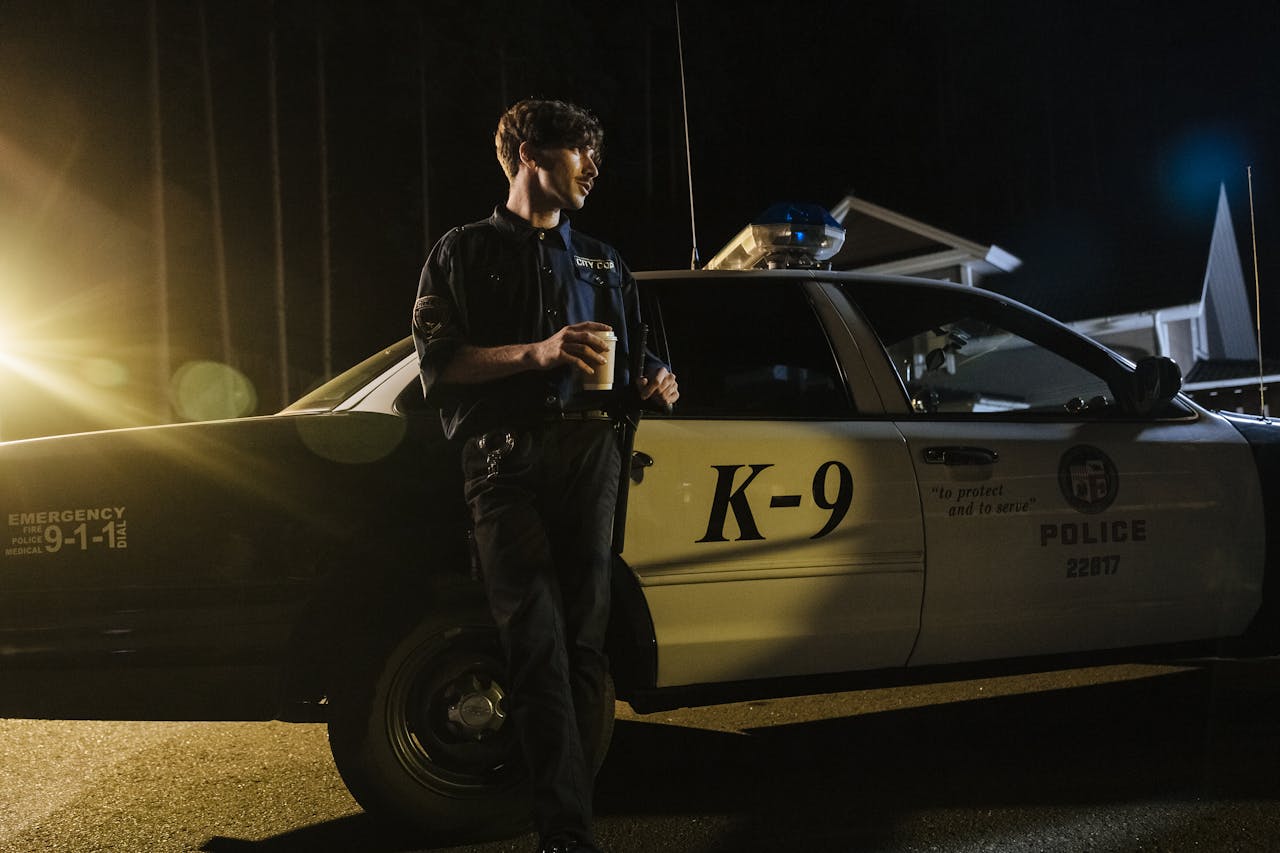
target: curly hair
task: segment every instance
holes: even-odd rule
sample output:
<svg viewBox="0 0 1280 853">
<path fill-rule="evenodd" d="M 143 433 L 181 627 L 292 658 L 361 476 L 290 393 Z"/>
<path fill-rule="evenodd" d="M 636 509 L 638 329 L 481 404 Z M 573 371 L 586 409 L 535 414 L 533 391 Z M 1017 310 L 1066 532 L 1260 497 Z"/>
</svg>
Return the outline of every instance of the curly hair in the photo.
<svg viewBox="0 0 1280 853">
<path fill-rule="evenodd" d="M 586 109 L 558 100 L 525 99 L 510 107 L 500 118 L 495 135 L 495 145 L 498 160 L 508 178 L 513 178 L 519 169 L 519 147 L 523 141 L 536 148 L 592 148 L 594 153 L 593 159 L 598 165 L 602 157 L 603 131 L 597 118 Z"/>
</svg>

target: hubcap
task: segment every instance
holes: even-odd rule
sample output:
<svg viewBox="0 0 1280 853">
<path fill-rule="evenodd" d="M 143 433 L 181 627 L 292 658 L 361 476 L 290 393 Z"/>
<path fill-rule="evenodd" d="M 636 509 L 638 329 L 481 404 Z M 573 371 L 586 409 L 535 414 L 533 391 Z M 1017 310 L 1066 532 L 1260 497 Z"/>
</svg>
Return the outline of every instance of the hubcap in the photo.
<svg viewBox="0 0 1280 853">
<path fill-rule="evenodd" d="M 497 682 L 482 683 L 477 676 L 469 676 L 462 684 L 456 683 L 446 689 L 446 696 L 450 701 L 447 716 L 457 734 L 478 740 L 484 738 L 487 733 L 499 730 L 503 726 L 506 717 L 502 704 L 504 694 Z"/>
<path fill-rule="evenodd" d="M 390 684 L 387 699 L 388 726 L 395 753 L 402 766 L 426 786 L 456 795 L 477 795 L 513 784 L 524 774 L 517 762 L 519 750 L 513 726 L 505 726 L 504 691 L 501 682 L 506 670 L 491 630 L 453 629 L 428 638 L 407 656 Z"/>
</svg>

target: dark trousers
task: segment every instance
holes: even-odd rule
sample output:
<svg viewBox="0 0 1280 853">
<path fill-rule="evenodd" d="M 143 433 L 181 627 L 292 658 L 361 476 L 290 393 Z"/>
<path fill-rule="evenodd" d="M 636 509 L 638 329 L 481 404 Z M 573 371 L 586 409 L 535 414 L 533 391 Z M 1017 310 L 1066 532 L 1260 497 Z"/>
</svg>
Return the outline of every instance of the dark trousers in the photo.
<svg viewBox="0 0 1280 853">
<path fill-rule="evenodd" d="M 567 421 L 496 431 L 467 439 L 462 452 L 465 488 L 490 607 L 507 656 L 510 681 L 508 712 L 520 735 L 533 786 L 535 824 L 541 836 L 569 835 L 591 844 L 593 761 L 603 715 L 601 704 L 608 665 L 603 650 L 609 612 L 612 521 L 619 482 L 618 436 L 609 420 Z"/>
</svg>

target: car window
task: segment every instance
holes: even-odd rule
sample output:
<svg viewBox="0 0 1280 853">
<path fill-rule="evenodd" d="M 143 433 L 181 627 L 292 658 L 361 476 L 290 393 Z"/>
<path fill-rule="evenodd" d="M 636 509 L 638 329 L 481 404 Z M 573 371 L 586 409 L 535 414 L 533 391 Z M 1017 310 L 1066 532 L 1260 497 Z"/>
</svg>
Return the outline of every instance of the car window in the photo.
<svg viewBox="0 0 1280 853">
<path fill-rule="evenodd" d="M 931 289 L 910 299 L 897 285 L 877 284 L 855 289 L 851 295 L 879 336 L 910 398 L 913 410 L 923 414 L 991 416 L 1094 417 L 1118 414 L 1115 397 L 1105 375 L 1114 374 L 1119 365 L 1108 365 L 1104 351 L 1089 347 L 1052 324 L 1007 303 L 960 291 Z"/>
<path fill-rule="evenodd" d="M 645 282 L 645 305 L 653 305 L 662 322 L 657 344 L 670 361 L 681 385 L 675 416 L 706 418 L 846 418 L 855 411 L 828 339 L 799 281 L 752 281 L 734 278 L 708 281 L 666 280 Z"/>
</svg>

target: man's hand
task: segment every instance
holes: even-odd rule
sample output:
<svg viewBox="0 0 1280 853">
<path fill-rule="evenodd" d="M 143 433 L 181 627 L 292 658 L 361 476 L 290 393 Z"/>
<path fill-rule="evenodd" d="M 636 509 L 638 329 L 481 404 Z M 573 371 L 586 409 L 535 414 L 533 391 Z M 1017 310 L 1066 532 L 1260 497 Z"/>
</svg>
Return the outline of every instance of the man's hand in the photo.
<svg viewBox="0 0 1280 853">
<path fill-rule="evenodd" d="M 640 377 L 636 384 L 642 400 L 649 400 L 654 399 L 664 404 L 669 408 L 679 399 L 678 383 L 675 374 L 670 372 L 664 367 L 660 367 L 648 376 Z"/>
<path fill-rule="evenodd" d="M 607 363 L 608 344 L 595 333 L 611 331 L 611 327 L 602 323 L 587 321 L 566 326 L 550 337 L 533 345 L 533 359 L 538 369 L 545 370 L 565 365 L 570 365 L 589 375 L 594 374 L 596 366 Z"/>
</svg>

